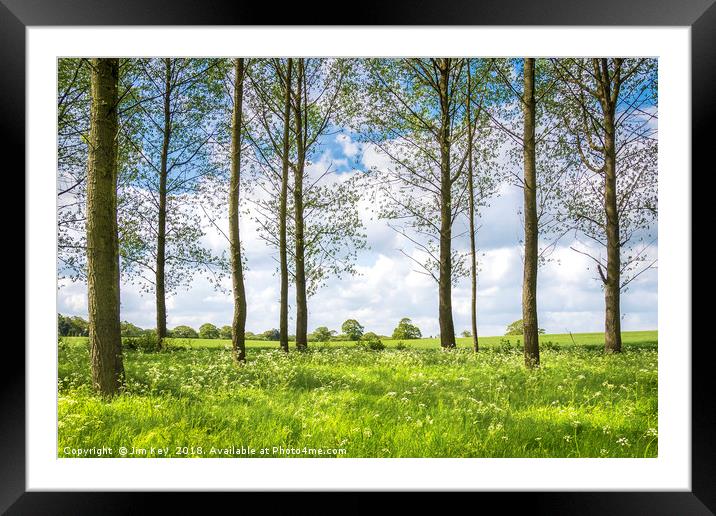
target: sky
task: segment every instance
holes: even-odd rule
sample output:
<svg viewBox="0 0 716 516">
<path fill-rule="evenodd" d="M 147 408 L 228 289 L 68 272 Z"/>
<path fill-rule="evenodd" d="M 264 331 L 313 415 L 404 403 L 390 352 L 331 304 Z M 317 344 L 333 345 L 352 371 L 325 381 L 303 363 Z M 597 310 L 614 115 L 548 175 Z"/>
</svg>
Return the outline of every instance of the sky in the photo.
<svg viewBox="0 0 716 516">
<path fill-rule="evenodd" d="M 369 331 L 389 336 L 401 318 L 408 317 L 421 329 L 423 336 L 434 336 L 439 332 L 437 284 L 432 278 L 415 271 L 415 264 L 398 249 L 411 253 L 410 242 L 390 228 L 384 220 L 371 220 L 369 201 L 362 201 L 361 210 L 370 248 L 358 253 L 357 275 L 330 279 L 309 301 L 309 330 L 322 326 L 339 331 L 345 319 L 356 319 Z M 522 190 L 505 182 L 499 193 L 479 215 L 477 238 L 479 268 L 477 302 L 478 334 L 484 336 L 504 335 L 507 325 L 521 317 L 522 251 L 522 227 L 519 212 L 522 202 Z M 572 237 L 562 240 L 551 254 L 549 262 L 540 267 L 538 279 L 538 325 L 548 333 L 601 332 L 604 324 L 604 295 L 589 258 L 570 249 L 575 242 Z M 276 268 L 278 254 L 259 238 L 254 223 L 242 215 L 241 232 L 248 269 L 245 274 L 248 307 L 247 330 L 257 333 L 279 326 L 279 279 Z M 233 306 L 230 294 L 214 290 L 207 280 L 197 276 L 189 288 L 167 299 L 168 328 L 186 324 L 196 329 L 206 321 L 219 326 L 231 324 Z M 354 140 L 347 134 L 332 135 L 323 147 L 323 153 L 312 165 L 317 171 L 331 163 L 338 174 L 354 174 L 373 167 L 385 167 L 390 162 L 372 146 Z M 657 329 L 657 272 L 654 268 L 639 276 L 622 296 L 622 331 Z M 154 295 L 141 293 L 138 287 L 123 282 L 121 286 L 121 318 L 144 328 L 155 328 Z M 87 285 L 62 279 L 58 291 L 58 313 L 87 317 Z M 453 289 L 453 314 L 456 333 L 470 329 L 470 281 L 466 276 Z M 209 227 L 203 242 L 215 252 L 228 249 L 228 243 L 219 232 Z M 289 332 L 293 333 L 295 318 L 289 320 Z M 296 309 L 291 295 L 289 315 Z M 649 254 L 656 257 L 656 243 Z M 231 287 L 228 277 L 224 285 Z"/>
</svg>

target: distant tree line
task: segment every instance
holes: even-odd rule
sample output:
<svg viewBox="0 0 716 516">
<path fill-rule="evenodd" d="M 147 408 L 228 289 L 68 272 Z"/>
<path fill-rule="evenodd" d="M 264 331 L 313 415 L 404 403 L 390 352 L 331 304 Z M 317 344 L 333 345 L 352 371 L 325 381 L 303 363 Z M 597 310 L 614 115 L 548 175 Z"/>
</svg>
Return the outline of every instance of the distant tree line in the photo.
<svg viewBox="0 0 716 516">
<path fill-rule="evenodd" d="M 88 336 L 89 332 L 89 322 L 78 316 L 64 316 L 58 313 L 58 334 L 61 336 Z"/>
<path fill-rule="evenodd" d="M 391 336 L 376 334 L 372 332 L 364 333 L 364 327 L 354 319 L 346 320 L 342 326 L 343 333 L 339 333 L 335 330 L 329 330 L 326 326 L 317 327 L 313 332 L 308 334 L 308 341 L 321 342 L 360 341 L 366 339 L 384 339 L 407 340 L 423 338 L 420 329 L 412 323 L 410 318 L 402 318 L 396 327 Z M 232 340 L 232 328 L 229 324 L 219 327 L 211 323 L 205 323 L 200 326 L 198 331 L 187 325 L 179 325 L 172 329 L 168 329 L 165 337 L 183 339 L 215 339 Z M 58 313 L 58 328 L 59 336 L 88 336 L 89 322 L 79 316 L 65 316 Z M 120 326 L 122 337 L 156 336 L 157 332 L 155 328 L 144 329 L 126 321 L 121 321 Z M 280 341 L 280 330 L 273 328 L 260 333 L 244 332 L 245 340 L 256 341 Z M 289 342 L 295 342 L 296 336 L 288 335 Z"/>
<path fill-rule="evenodd" d="M 404 340 L 419 339 L 423 337 L 419 328 L 413 324 L 410 318 L 403 318 L 396 327 L 391 336 L 377 334 L 370 332 L 365 333 L 362 325 L 354 319 L 346 320 L 341 327 L 343 333 L 339 333 L 324 326 L 318 327 L 308 335 L 308 341 L 321 342 L 361 341 L 363 337 L 383 339 Z M 167 331 L 167 336 L 172 338 L 195 339 L 193 338 L 230 340 L 232 336 L 232 328 L 228 325 L 218 327 L 210 323 L 202 324 L 198 331 L 187 325 L 180 325 Z M 58 335 L 63 337 L 68 336 L 88 336 L 89 324 L 85 319 L 79 316 L 66 316 L 58 313 Z M 122 337 L 137 337 L 149 335 L 156 335 L 156 329 L 144 329 L 126 321 L 122 321 L 120 325 Z M 245 339 L 252 341 L 279 341 L 280 333 L 278 329 L 270 329 L 258 334 L 249 331 L 245 332 Z M 508 325 L 505 332 L 507 336 L 524 335 L 524 325 L 521 318 Z M 472 334 L 468 329 L 460 333 L 465 338 L 471 338 Z M 295 342 L 295 335 L 288 335 L 289 342 Z M 539 327 L 538 334 L 544 334 L 545 330 Z"/>
</svg>

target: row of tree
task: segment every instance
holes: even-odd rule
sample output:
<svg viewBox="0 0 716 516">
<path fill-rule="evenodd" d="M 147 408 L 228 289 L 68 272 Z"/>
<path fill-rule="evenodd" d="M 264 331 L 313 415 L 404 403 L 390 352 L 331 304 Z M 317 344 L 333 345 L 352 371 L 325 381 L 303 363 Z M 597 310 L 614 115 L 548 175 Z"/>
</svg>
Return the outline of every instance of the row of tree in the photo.
<svg viewBox="0 0 716 516">
<path fill-rule="evenodd" d="M 200 326 L 198 331 L 187 325 L 180 325 L 166 332 L 168 337 L 186 339 L 222 339 L 231 340 L 233 336 L 232 326 L 226 325 L 219 327 L 211 323 L 205 323 Z M 356 319 L 348 319 L 341 326 L 343 333 L 339 333 L 324 326 L 317 327 L 308 336 L 308 341 L 328 342 L 333 341 L 360 341 L 365 333 L 365 329 Z M 58 336 L 89 336 L 89 322 L 79 316 L 65 316 L 58 313 Z M 389 338 L 403 340 L 418 339 L 422 337 L 420 329 L 408 318 L 402 318 L 390 336 L 377 336 L 385 339 Z M 121 337 L 157 336 L 156 329 L 144 329 L 126 321 L 121 321 L 120 326 Z M 272 341 L 280 341 L 280 331 L 274 328 L 257 334 L 246 330 L 244 335 L 245 340 Z M 296 335 L 289 335 L 289 342 L 296 342 Z"/>
<path fill-rule="evenodd" d="M 537 305 L 537 274 L 540 257 L 544 259 L 560 237 L 570 233 L 590 241 L 593 245 L 574 249 L 592 258 L 605 292 L 605 350 L 610 353 L 621 351 L 619 292 L 654 262 L 647 262 L 649 231 L 657 211 L 656 61 L 648 59 L 455 59 L 427 59 L 382 60 L 368 70 L 378 83 L 368 96 L 375 109 L 364 109 L 370 118 L 367 125 L 380 130 L 364 133 L 389 156 L 396 167 L 380 174 L 384 203 L 381 215 L 395 222 L 397 229 L 423 251 L 427 259 L 418 263 L 439 285 L 440 338 L 443 347 L 455 346 L 450 287 L 461 274 L 463 263 L 452 247 L 456 219 L 467 210 L 471 251 L 469 256 L 472 291 L 472 335 L 476 352 L 478 348 L 476 293 L 475 212 L 495 191 L 500 173 L 494 168 L 497 148 L 508 154 L 506 175 L 523 190 L 524 243 L 523 312 L 526 365 L 539 365 Z"/>
<path fill-rule="evenodd" d="M 365 329 L 356 319 L 348 319 L 341 326 L 343 334 L 324 326 L 317 327 L 308 337 L 309 341 L 327 342 L 332 341 L 360 341 L 365 335 Z M 228 325 L 218 327 L 210 323 L 205 323 L 199 327 L 198 331 L 187 325 L 180 325 L 168 331 L 168 336 L 174 338 L 191 339 L 195 338 L 232 340 L 232 327 Z M 65 316 L 58 313 L 58 335 L 62 337 L 69 336 L 88 336 L 89 330 L 89 322 L 79 316 Z M 381 339 L 407 340 L 423 338 L 419 328 L 408 318 L 403 318 L 396 327 L 391 336 L 383 335 L 376 335 Z M 122 337 L 156 336 L 156 329 L 144 329 L 126 321 L 122 321 L 120 325 Z M 245 331 L 245 339 L 253 341 L 278 341 L 280 336 L 279 330 L 274 328 L 257 334 L 249 331 Z M 523 319 L 519 319 L 507 326 L 505 335 L 524 335 Z M 465 330 L 460 334 L 465 338 L 472 338 L 472 331 Z M 295 342 L 295 335 L 289 335 L 289 342 Z M 544 334 L 545 330 L 539 327 L 538 334 Z"/>
<path fill-rule="evenodd" d="M 121 384 L 122 368 L 119 323 L 119 276 L 124 273 L 155 294 L 158 338 L 166 337 L 166 294 L 187 283 L 201 270 L 219 283 L 224 272 L 231 273 L 234 302 L 232 337 L 236 361 L 245 361 L 246 291 L 239 219 L 242 205 L 257 224 L 262 238 L 277 249 L 280 290 L 279 343 L 288 352 L 288 286 L 295 285 L 296 348 L 305 350 L 308 340 L 308 299 L 330 275 L 354 274 L 355 257 L 366 242 L 358 207 L 361 192 L 371 192 L 376 212 L 418 252 L 402 252 L 437 283 L 441 346 L 455 347 L 451 288 L 461 276 L 471 276 L 473 347 L 478 350 L 477 299 L 477 215 L 506 179 L 523 189 L 524 244 L 523 317 L 526 365 L 538 365 L 537 270 L 559 237 L 571 233 L 591 244 L 573 248 L 592 258 L 605 292 L 605 351 L 621 351 L 619 293 L 653 263 L 647 260 L 649 232 L 656 215 L 656 61 L 652 59 L 484 59 L 462 58 L 400 59 L 163 59 L 59 60 L 58 103 L 61 270 L 87 279 L 94 379 L 99 390 L 110 394 Z M 383 154 L 391 165 L 357 174 L 338 174 L 313 162 L 328 137 L 342 130 Z M 215 255 L 202 242 L 206 220 L 229 240 L 229 257 Z M 470 241 L 469 253 L 459 252 L 453 241 L 466 234 Z M 228 235 L 218 224 L 222 214 L 228 213 Z"/>
</svg>

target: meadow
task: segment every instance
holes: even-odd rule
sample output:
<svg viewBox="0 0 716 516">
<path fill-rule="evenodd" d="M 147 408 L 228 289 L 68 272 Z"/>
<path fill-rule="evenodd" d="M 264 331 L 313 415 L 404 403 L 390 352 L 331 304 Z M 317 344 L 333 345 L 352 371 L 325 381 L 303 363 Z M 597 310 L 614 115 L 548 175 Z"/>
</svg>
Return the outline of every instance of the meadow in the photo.
<svg viewBox="0 0 716 516">
<path fill-rule="evenodd" d="M 386 350 L 360 349 L 350 342 L 311 343 L 308 352 L 281 353 L 276 342 L 252 341 L 247 343 L 247 364 L 236 368 L 231 359 L 230 340 L 171 339 L 167 350 L 161 352 L 125 351 L 126 391 L 108 402 L 91 392 L 87 338 L 63 337 L 58 346 L 58 457 L 92 456 L 100 448 L 104 457 L 616 457 L 656 457 L 658 452 L 657 360 L 658 332 L 624 332 L 624 352 L 614 355 L 603 354 L 603 334 L 540 335 L 542 367 L 534 371 L 524 368 L 520 336 L 482 338 L 480 353 L 471 352 L 471 339 L 459 339 L 457 349 L 442 352 L 436 339 L 385 342 Z"/>
</svg>

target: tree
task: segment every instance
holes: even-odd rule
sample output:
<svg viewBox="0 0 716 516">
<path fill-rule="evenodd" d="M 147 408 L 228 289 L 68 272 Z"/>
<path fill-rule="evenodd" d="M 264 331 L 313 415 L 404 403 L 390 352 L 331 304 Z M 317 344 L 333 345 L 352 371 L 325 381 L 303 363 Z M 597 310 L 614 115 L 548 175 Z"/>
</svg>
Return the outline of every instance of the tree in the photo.
<svg viewBox="0 0 716 516">
<path fill-rule="evenodd" d="M 69 317 L 71 316 L 64 316 L 58 313 L 58 334 L 61 336 L 88 336 L 89 330 L 88 322 L 81 317 L 77 316 Z"/>
<path fill-rule="evenodd" d="M 57 149 L 58 243 L 58 278 L 68 278 L 72 281 L 86 280 L 86 209 L 87 167 L 91 101 L 90 88 L 91 67 L 89 58 L 60 58 L 58 62 L 57 125 Z M 132 89 L 133 67 L 131 59 L 119 59 L 118 123 L 121 129 L 117 136 L 118 191 L 123 192 L 128 169 L 136 156 L 127 141 L 128 128 L 125 112 L 137 106 L 129 93 Z M 117 203 L 120 251 L 123 246 L 122 230 L 124 223 L 125 202 L 123 195 L 118 195 Z M 120 259 L 120 273 L 124 264 Z"/>
<path fill-rule="evenodd" d="M 234 63 L 234 84 L 233 107 L 231 130 L 231 171 L 229 201 L 229 230 L 231 257 L 232 282 L 234 299 L 232 329 L 232 345 L 234 360 L 239 363 L 245 362 L 245 333 L 247 304 L 245 291 L 239 229 L 239 216 L 241 173 L 241 163 L 243 96 L 245 73 L 244 58 L 235 58 Z"/>
<path fill-rule="evenodd" d="M 361 339 L 361 342 L 365 342 L 380 341 L 381 339 L 380 335 L 377 334 L 373 332 L 367 332 L 362 335 Z"/>
<path fill-rule="evenodd" d="M 468 199 L 469 236 L 470 244 L 470 264 L 471 298 L 471 332 L 463 331 L 463 337 L 472 337 L 473 341 L 473 348 L 476 353 L 479 349 L 477 325 L 477 267 L 475 233 L 475 195 L 473 161 L 473 144 L 474 124 L 472 114 L 472 98 L 473 94 L 472 75 L 470 64 L 468 61 L 467 72 L 467 82 L 466 115 L 468 127 Z"/>
<path fill-rule="evenodd" d="M 252 93 L 251 108 L 257 115 L 250 138 L 254 146 L 256 167 L 259 174 L 255 187 L 258 191 L 251 211 L 260 228 L 260 236 L 280 252 L 279 268 L 283 270 L 283 249 L 286 254 L 288 278 L 295 286 L 296 308 L 296 347 L 303 350 L 307 345 L 308 298 L 320 288 L 328 277 L 355 273 L 354 264 L 358 250 L 366 246 L 364 228 L 356 206 L 360 196 L 360 189 L 356 187 L 357 174 L 339 174 L 331 169 L 334 165 L 313 163 L 336 119 L 347 73 L 347 61 L 335 59 L 296 59 L 291 61 L 291 75 L 286 61 L 263 60 L 251 69 Z M 287 290 L 285 296 L 282 278 L 282 307 L 287 305 Z"/>
<path fill-rule="evenodd" d="M 214 325 L 210 323 L 206 323 L 201 325 L 199 329 L 199 337 L 203 339 L 218 339 L 220 336 L 219 329 Z"/>
<path fill-rule="evenodd" d="M 279 203 L 279 236 L 280 270 L 281 281 L 280 288 L 280 346 L 287 353 L 289 349 L 288 341 L 288 298 L 289 276 L 287 242 L 287 213 L 289 177 L 291 110 L 292 74 L 292 58 L 287 59 L 285 76 L 283 77 L 284 91 L 283 132 L 281 163 L 282 165 L 280 198 Z M 281 67 L 277 67 L 278 72 Z"/>
<path fill-rule="evenodd" d="M 375 171 L 379 215 L 391 221 L 391 227 L 411 242 L 427 258 L 420 260 L 402 251 L 437 282 L 441 347 L 456 347 L 452 309 L 452 287 L 457 278 L 465 274 L 462 256 L 452 248 L 453 224 L 464 208 L 459 200 L 464 199 L 466 188 L 463 174 L 468 157 L 465 118 L 465 59 L 435 58 L 430 59 L 371 59 L 366 61 L 368 80 L 367 94 L 359 114 L 362 136 L 390 158 L 394 166 L 387 170 Z"/>
<path fill-rule="evenodd" d="M 493 69 L 503 93 L 504 101 L 497 113 L 489 116 L 511 144 L 508 148 L 514 185 L 522 189 L 523 203 L 521 212 L 524 231 L 524 248 L 522 298 L 522 308 L 524 324 L 524 359 L 527 367 L 535 367 L 539 365 L 537 294 L 538 266 L 548 260 L 549 255 L 566 231 L 556 214 L 562 200 L 563 189 L 562 182 L 571 162 L 564 158 L 554 137 L 561 122 L 560 117 L 561 107 L 555 96 L 557 78 L 548 61 L 543 59 L 524 58 L 520 59 L 495 60 Z"/>
<path fill-rule="evenodd" d="M 342 324 L 341 329 L 344 334 L 351 340 L 355 341 L 360 340 L 364 332 L 364 328 L 357 320 L 353 319 L 348 319 Z"/>
<path fill-rule="evenodd" d="M 59 58 L 58 62 L 57 123 L 58 132 L 57 137 L 57 223 L 58 277 L 68 277 L 72 280 L 86 279 L 86 244 L 85 214 L 86 202 L 88 142 L 90 119 L 90 93 L 91 69 L 89 60 L 76 58 Z"/>
<path fill-rule="evenodd" d="M 492 63 L 487 63 L 483 60 L 467 59 L 467 86 L 465 116 L 467 127 L 467 167 L 468 231 L 470 246 L 471 319 L 473 350 L 478 353 L 479 348 L 477 314 L 477 277 L 478 271 L 475 221 L 478 210 L 485 205 L 487 200 L 496 193 L 501 175 L 498 169 L 490 166 L 496 155 L 497 143 L 493 138 L 488 116 L 484 111 L 494 102 L 501 99 L 494 94 L 489 75 L 492 69 Z"/>
<path fill-rule="evenodd" d="M 202 245 L 203 231 L 198 199 L 204 179 L 217 170 L 211 160 L 210 145 L 219 126 L 216 103 L 221 96 L 214 75 L 222 60 L 161 58 L 133 60 L 133 86 L 128 94 L 132 107 L 127 109 L 123 130 L 128 143 L 138 157 L 128 173 L 129 178 L 123 192 L 127 208 L 122 224 L 122 257 L 126 272 L 141 283 L 144 290 L 155 294 L 158 341 L 160 345 L 167 333 L 166 297 L 180 286 L 188 284 L 197 272 L 203 271 L 217 283 L 226 267 L 224 260 L 214 255 Z"/>
<path fill-rule="evenodd" d="M 365 346 L 369 349 L 373 350 L 378 351 L 385 349 L 385 346 L 382 341 L 380 336 L 372 332 L 367 332 L 361 337 L 359 345 L 361 347 Z"/>
<path fill-rule="evenodd" d="M 71 316 L 70 320 L 73 333 L 76 336 L 89 336 L 89 322 L 81 317 L 79 316 Z"/>
<path fill-rule="evenodd" d="M 123 386 L 124 372 L 121 342 L 120 318 L 119 252 L 117 217 L 117 153 L 119 61 L 115 59 L 91 59 L 91 109 L 87 179 L 86 229 L 89 331 L 92 382 L 93 386 L 100 394 L 110 396 L 116 394 Z"/>
<path fill-rule="evenodd" d="M 355 208 L 359 197 L 351 182 L 338 183 L 333 186 L 319 184 L 320 177 L 312 183 L 304 184 L 307 179 L 305 168 L 314 146 L 327 130 L 337 109 L 344 79 L 347 73 L 345 61 L 338 60 L 326 61 L 318 59 L 311 60 L 300 58 L 297 62 L 295 95 L 292 91 L 292 109 L 295 127 L 296 159 L 293 169 L 293 232 L 295 248 L 294 261 L 294 278 L 296 289 L 296 345 L 299 350 L 307 347 L 308 295 L 320 286 L 328 274 L 355 273 L 352 264 L 357 250 L 365 246 L 365 235 L 361 232 L 362 224 Z M 317 212 L 313 230 L 306 228 L 306 217 L 312 212 Z M 352 245 L 342 257 L 339 253 L 344 242 Z"/>
<path fill-rule="evenodd" d="M 420 339 L 422 336 L 420 329 L 416 326 L 412 324 L 411 318 L 404 318 L 400 320 L 397 326 L 393 331 L 392 338 L 398 340 Z"/>
<path fill-rule="evenodd" d="M 182 338 L 187 339 L 198 338 L 199 336 L 196 331 L 192 328 L 186 325 L 181 325 L 174 328 L 171 333 L 171 336 L 175 338 Z"/>
<path fill-rule="evenodd" d="M 524 326 L 523 321 L 524 320 L 520 319 L 516 321 L 507 326 L 505 335 L 524 335 Z M 545 330 L 541 328 L 538 328 L 537 333 L 540 334 L 544 334 Z"/>
<path fill-rule="evenodd" d="M 120 324 L 121 330 L 121 337 L 137 337 L 141 336 L 145 334 L 145 330 L 131 323 L 123 320 Z"/>
<path fill-rule="evenodd" d="M 219 338 L 224 339 L 231 340 L 232 338 L 232 327 L 228 325 L 224 325 L 226 326 L 222 326 L 219 330 Z M 248 338 L 249 331 L 245 333 L 245 338 Z"/>
<path fill-rule="evenodd" d="M 307 101 L 303 99 L 308 97 L 304 59 L 298 59 L 296 87 L 296 93 L 292 100 L 292 108 L 294 116 L 297 154 L 294 170 L 293 185 L 295 253 L 294 274 L 296 289 L 296 345 L 299 350 L 307 348 L 307 326 L 308 316 L 305 259 L 305 237 L 303 195 L 306 154 L 308 145 L 304 131 L 308 126 Z"/>
<path fill-rule="evenodd" d="M 570 169 L 565 221 L 569 221 L 576 234 L 586 237 L 591 244 L 571 248 L 593 260 L 605 291 L 605 353 L 621 352 L 620 295 L 629 283 L 657 263 L 649 255 L 651 226 L 657 215 L 657 138 L 656 59 L 593 58 L 552 60 L 560 79 L 561 99 L 564 106 L 565 145 L 569 152 L 578 156 L 579 165 Z"/>
<path fill-rule="evenodd" d="M 59 336 L 68 336 L 71 328 L 70 322 L 69 322 L 68 318 L 58 313 L 57 315 L 58 319 L 57 328 Z"/>
<path fill-rule="evenodd" d="M 274 328 L 266 331 L 261 334 L 264 338 L 265 340 L 270 341 L 276 341 L 280 338 L 280 334 L 279 330 Z"/>
<path fill-rule="evenodd" d="M 260 210 L 266 241 L 277 247 L 279 252 L 280 295 L 279 318 L 279 345 L 283 351 L 288 352 L 288 299 L 289 279 L 288 248 L 288 203 L 290 176 L 289 171 L 291 156 L 291 148 L 294 143 L 291 131 L 291 105 L 293 60 L 289 58 L 283 62 L 279 59 L 257 60 L 249 77 L 253 88 L 253 99 L 249 99 L 258 121 L 252 133 L 248 135 L 255 147 L 257 161 L 264 180 L 259 186 L 267 194 L 269 198 L 255 201 Z"/>
<path fill-rule="evenodd" d="M 461 336 L 465 338 L 469 338 L 473 336 L 473 334 L 468 330 L 464 330 L 461 334 Z"/>
<path fill-rule="evenodd" d="M 334 330 L 329 330 L 326 326 L 322 326 L 316 328 L 313 333 L 313 339 L 319 342 L 325 343 L 331 340 L 331 337 L 337 332 Z"/>
<path fill-rule="evenodd" d="M 524 153 L 524 175 L 523 179 L 524 209 L 524 231 L 525 235 L 522 304 L 523 319 L 524 353 L 525 364 L 529 367 L 535 367 L 539 365 L 539 351 L 537 301 L 538 235 L 537 198 L 536 192 L 537 183 L 535 139 L 535 121 L 536 111 L 535 88 L 535 58 L 525 58 L 523 65 L 523 75 L 524 85 L 521 99 L 524 113 L 523 135 Z"/>
</svg>

